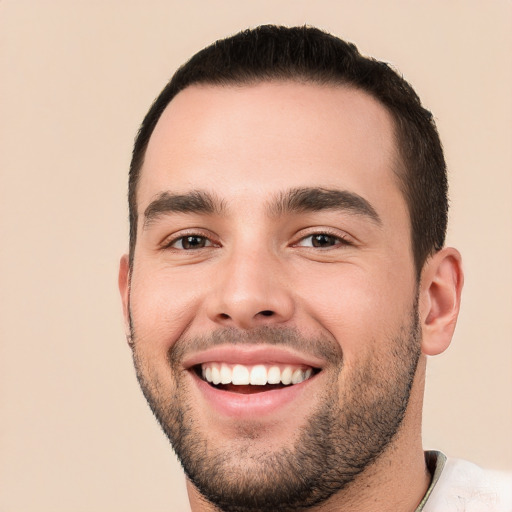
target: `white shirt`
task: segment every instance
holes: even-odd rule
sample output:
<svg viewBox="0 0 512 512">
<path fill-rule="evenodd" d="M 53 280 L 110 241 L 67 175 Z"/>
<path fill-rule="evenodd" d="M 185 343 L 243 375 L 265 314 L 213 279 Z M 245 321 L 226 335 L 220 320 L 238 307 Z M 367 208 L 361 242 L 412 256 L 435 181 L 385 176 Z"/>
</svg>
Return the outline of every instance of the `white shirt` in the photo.
<svg viewBox="0 0 512 512">
<path fill-rule="evenodd" d="M 433 474 L 432 482 L 426 495 L 416 512 L 512 512 L 512 473 L 498 471 L 484 470 L 476 465 L 467 461 L 455 459 L 447 459 L 445 455 L 439 452 L 426 452 L 427 463 Z"/>
</svg>

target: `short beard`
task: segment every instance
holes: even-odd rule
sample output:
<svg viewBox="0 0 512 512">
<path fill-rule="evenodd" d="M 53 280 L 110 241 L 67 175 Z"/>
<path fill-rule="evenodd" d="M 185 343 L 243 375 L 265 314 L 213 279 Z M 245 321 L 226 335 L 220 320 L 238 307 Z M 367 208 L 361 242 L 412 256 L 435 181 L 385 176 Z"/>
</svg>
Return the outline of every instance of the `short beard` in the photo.
<svg viewBox="0 0 512 512">
<path fill-rule="evenodd" d="M 403 325 L 393 341 L 382 346 L 391 348 L 385 354 L 376 351 L 351 370 L 351 379 L 340 389 L 334 384 L 325 390 L 318 406 L 308 418 L 291 446 L 251 455 L 249 451 L 255 440 L 265 436 L 264 428 L 240 429 L 240 436 L 229 446 L 214 444 L 198 426 L 185 381 L 179 371 L 182 353 L 189 342 L 210 346 L 218 340 L 240 343 L 247 342 L 248 336 L 235 330 L 217 330 L 213 336 L 197 340 L 178 340 L 168 354 L 174 382 L 172 393 L 159 382 L 150 367 L 151 361 L 146 361 L 138 350 L 135 335 L 134 358 L 138 379 L 146 399 L 172 445 L 189 479 L 205 499 L 224 512 L 290 512 L 304 510 L 323 502 L 347 487 L 387 449 L 399 430 L 406 411 L 420 355 L 420 334 L 416 304 L 407 325 Z M 318 347 L 330 362 L 338 360 L 332 378 L 335 383 L 344 365 L 339 349 L 331 339 L 305 340 L 293 330 L 271 327 L 259 328 L 254 339 L 271 344 Z M 381 348 L 374 340 L 373 348 Z"/>
</svg>

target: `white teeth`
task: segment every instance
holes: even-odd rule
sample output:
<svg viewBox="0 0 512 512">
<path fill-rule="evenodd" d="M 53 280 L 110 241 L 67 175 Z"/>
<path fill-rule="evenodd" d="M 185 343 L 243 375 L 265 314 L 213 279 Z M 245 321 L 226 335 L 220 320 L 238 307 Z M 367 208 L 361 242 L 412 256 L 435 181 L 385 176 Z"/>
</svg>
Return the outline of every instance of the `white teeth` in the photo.
<svg viewBox="0 0 512 512">
<path fill-rule="evenodd" d="M 280 368 L 276 366 L 273 366 L 268 370 L 267 375 L 267 380 L 268 384 L 279 384 L 281 381 L 281 372 Z"/>
<path fill-rule="evenodd" d="M 282 371 L 281 376 L 281 382 L 283 385 L 287 385 L 291 384 L 292 380 L 292 368 L 288 367 L 287 367 Z"/>
<path fill-rule="evenodd" d="M 273 385 L 282 383 L 284 385 L 293 385 L 298 384 L 310 378 L 313 374 L 313 369 L 299 366 L 280 366 L 276 365 L 268 366 L 261 364 L 250 366 L 241 365 L 241 364 L 232 365 L 225 363 L 205 363 L 201 365 L 201 372 L 203 379 L 215 385 L 221 384 L 248 385 L 256 385 L 263 386 L 268 384 Z"/>
<path fill-rule="evenodd" d="M 250 375 L 250 385 L 267 385 L 267 371 L 264 365 L 257 365 L 252 368 Z"/>
<path fill-rule="evenodd" d="M 221 384 L 228 384 L 232 382 L 232 372 L 231 368 L 227 365 L 223 363 L 221 366 L 220 372 Z"/>
<path fill-rule="evenodd" d="M 292 384 L 297 384 L 303 381 L 304 379 L 304 374 L 302 370 L 300 369 L 298 369 L 294 371 L 292 375 Z"/>
<path fill-rule="evenodd" d="M 240 365 L 234 365 L 232 373 L 232 383 L 235 385 L 247 385 L 250 383 L 249 378 L 249 371 L 247 367 Z"/>
<path fill-rule="evenodd" d="M 218 385 L 221 381 L 221 377 L 219 368 L 217 365 L 213 365 L 212 368 L 212 376 L 211 374 L 213 384 Z"/>
</svg>

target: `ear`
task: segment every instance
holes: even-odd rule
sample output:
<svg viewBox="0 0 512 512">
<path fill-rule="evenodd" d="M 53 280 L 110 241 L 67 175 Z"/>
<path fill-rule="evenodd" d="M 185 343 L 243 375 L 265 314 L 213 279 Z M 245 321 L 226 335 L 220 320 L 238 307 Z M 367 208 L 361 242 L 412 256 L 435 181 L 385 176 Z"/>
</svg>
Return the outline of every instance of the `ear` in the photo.
<svg viewBox="0 0 512 512">
<path fill-rule="evenodd" d="M 126 254 L 121 257 L 119 269 L 118 281 L 118 285 L 121 297 L 124 317 L 125 333 L 129 344 L 131 345 L 131 334 L 130 321 L 129 306 L 130 284 L 130 269 L 129 256 Z"/>
<path fill-rule="evenodd" d="M 427 355 L 438 355 L 448 348 L 452 338 L 459 312 L 461 293 L 463 285 L 463 275 L 461 257 L 460 253 L 454 248 L 444 248 L 429 258 L 423 267 L 420 286 L 420 302 L 419 307 L 422 332 L 422 352 Z"/>
</svg>

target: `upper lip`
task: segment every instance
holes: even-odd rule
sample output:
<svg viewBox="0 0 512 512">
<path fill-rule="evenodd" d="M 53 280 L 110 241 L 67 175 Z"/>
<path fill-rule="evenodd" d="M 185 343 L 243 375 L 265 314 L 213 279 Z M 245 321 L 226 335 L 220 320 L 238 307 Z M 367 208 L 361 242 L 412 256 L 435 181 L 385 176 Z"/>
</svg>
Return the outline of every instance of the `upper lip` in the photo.
<svg viewBox="0 0 512 512">
<path fill-rule="evenodd" d="M 214 362 L 224 362 L 230 364 L 255 365 L 260 364 L 273 364 L 309 366 L 313 368 L 322 368 L 326 363 L 317 357 L 307 354 L 296 353 L 292 348 L 287 348 L 268 345 L 235 345 L 227 344 L 202 351 L 194 353 L 186 357 L 183 362 L 183 366 L 188 369 L 203 363 Z"/>
</svg>

